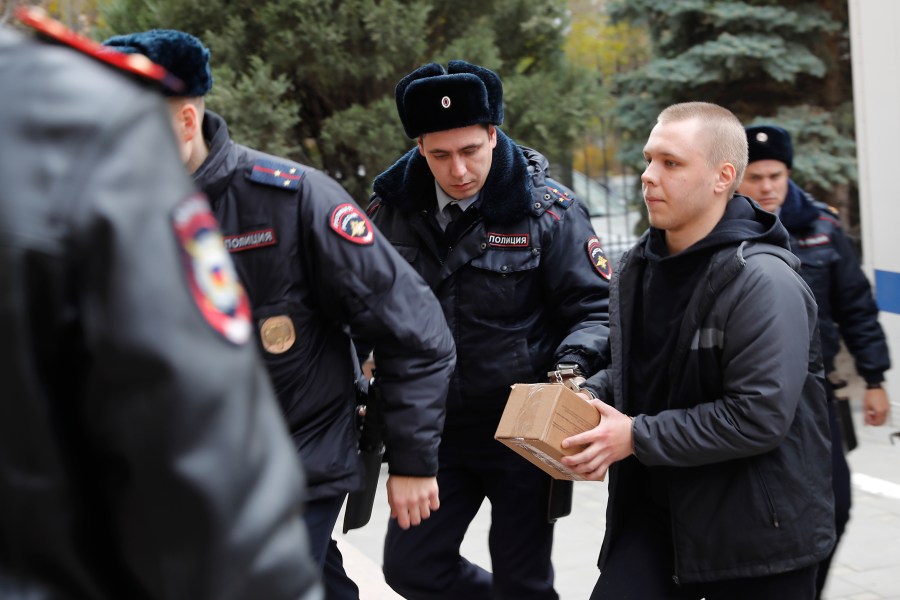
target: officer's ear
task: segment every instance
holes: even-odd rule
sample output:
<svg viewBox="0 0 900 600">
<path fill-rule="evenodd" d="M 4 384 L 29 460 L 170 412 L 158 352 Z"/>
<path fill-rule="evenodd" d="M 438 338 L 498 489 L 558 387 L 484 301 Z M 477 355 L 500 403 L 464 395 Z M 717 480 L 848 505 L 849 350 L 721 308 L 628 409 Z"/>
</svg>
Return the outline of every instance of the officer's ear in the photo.
<svg viewBox="0 0 900 600">
<path fill-rule="evenodd" d="M 168 102 L 175 134 L 176 138 L 179 143 L 187 143 L 194 139 L 194 137 L 200 133 L 202 123 L 201 118 L 202 113 L 198 109 L 195 102 L 190 98 L 169 98 Z"/>
</svg>

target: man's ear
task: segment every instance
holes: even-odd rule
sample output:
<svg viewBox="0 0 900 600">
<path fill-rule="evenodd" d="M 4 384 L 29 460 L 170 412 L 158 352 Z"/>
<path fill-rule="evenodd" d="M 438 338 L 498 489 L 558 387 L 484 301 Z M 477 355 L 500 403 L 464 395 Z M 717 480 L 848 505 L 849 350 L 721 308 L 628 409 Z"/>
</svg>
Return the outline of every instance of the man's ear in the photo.
<svg viewBox="0 0 900 600">
<path fill-rule="evenodd" d="M 172 113 L 174 127 L 177 140 L 181 143 L 191 142 L 200 132 L 201 123 L 199 113 L 194 103 L 181 100 L 170 105 Z"/>
<path fill-rule="evenodd" d="M 720 168 L 714 188 L 717 193 L 725 193 L 733 188 L 736 178 L 736 170 L 733 164 L 725 162 Z"/>
</svg>

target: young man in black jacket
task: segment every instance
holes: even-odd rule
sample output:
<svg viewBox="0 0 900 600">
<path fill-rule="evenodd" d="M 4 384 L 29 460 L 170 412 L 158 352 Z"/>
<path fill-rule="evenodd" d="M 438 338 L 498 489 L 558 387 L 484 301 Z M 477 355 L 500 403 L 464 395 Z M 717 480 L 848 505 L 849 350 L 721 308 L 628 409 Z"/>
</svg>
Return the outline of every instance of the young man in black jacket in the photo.
<svg viewBox="0 0 900 600">
<path fill-rule="evenodd" d="M 703 102 L 672 105 L 660 114 L 643 151 L 647 164 L 641 180 L 651 228 L 621 260 L 611 293 L 611 365 L 584 383 L 603 419 L 594 430 L 567 439 L 564 445 L 587 447 L 562 461 L 592 480 L 610 474 L 607 527 L 599 562 L 601 572 L 592 600 L 634 598 L 693 600 L 813 599 L 817 565 L 835 545 L 828 422 L 815 300 L 799 274 L 799 261 L 788 249 L 788 235 L 778 220 L 745 197 L 734 194 L 747 163 L 747 142 L 739 120 L 724 108 Z"/>
<path fill-rule="evenodd" d="M 777 215 L 789 233 L 791 249 L 801 262 L 800 272 L 816 297 L 825 368 L 827 375 L 835 370 L 835 360 L 842 338 L 855 361 L 856 369 L 867 384 L 863 400 L 864 419 L 866 425 L 884 425 L 890 408 L 889 397 L 882 385 L 884 374 L 891 366 L 885 334 L 878 321 L 878 309 L 868 280 L 860 267 L 859 260 L 835 213 L 826 205 L 815 200 L 789 178 L 793 162 L 793 145 L 789 132 L 775 125 L 757 125 L 746 128 L 749 150 L 749 163 L 739 191 L 757 201 L 765 209 Z M 829 377 L 826 381 L 832 442 L 833 485 L 837 536 L 839 541 L 850 516 L 851 498 L 850 471 L 845 457 L 841 427 L 837 415 L 833 386 Z M 821 595 L 833 553 L 820 564 L 816 589 Z"/>
</svg>

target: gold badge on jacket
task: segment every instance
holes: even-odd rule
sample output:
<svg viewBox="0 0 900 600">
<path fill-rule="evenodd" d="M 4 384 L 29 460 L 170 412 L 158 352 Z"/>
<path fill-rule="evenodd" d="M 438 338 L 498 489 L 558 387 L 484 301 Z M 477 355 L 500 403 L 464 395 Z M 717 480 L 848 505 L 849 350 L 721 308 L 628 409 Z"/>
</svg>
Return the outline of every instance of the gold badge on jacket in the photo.
<svg viewBox="0 0 900 600">
<path fill-rule="evenodd" d="M 278 315 L 264 320 L 260 326 L 260 334 L 263 348 L 268 352 L 274 354 L 280 354 L 285 352 L 291 348 L 296 340 L 296 336 L 294 326 L 290 317 L 285 315 Z"/>
</svg>

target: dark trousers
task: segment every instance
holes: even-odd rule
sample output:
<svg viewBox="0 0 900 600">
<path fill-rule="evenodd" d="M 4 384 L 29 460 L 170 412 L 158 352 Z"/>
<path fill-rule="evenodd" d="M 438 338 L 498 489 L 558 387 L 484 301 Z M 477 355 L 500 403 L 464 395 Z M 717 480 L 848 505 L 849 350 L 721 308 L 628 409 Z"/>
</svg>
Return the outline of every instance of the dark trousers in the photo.
<svg viewBox="0 0 900 600">
<path fill-rule="evenodd" d="M 332 535 L 344 499 L 344 495 L 339 497 L 318 499 L 307 503 L 304 517 L 309 532 L 311 553 L 322 572 L 323 582 L 326 593 L 325 600 L 359 600 L 359 590 L 355 583 L 348 577 L 343 567 L 342 556 Z"/>
<path fill-rule="evenodd" d="M 815 592 L 816 565 L 776 575 L 701 583 L 676 584 L 673 577 L 674 561 L 671 536 L 664 521 L 644 511 L 634 511 L 610 548 L 604 568 L 590 597 L 593 600 L 813 600 Z"/>
<path fill-rule="evenodd" d="M 831 386 L 826 384 L 828 395 L 828 403 L 830 427 L 832 446 L 832 482 L 835 504 L 835 521 L 837 540 L 834 548 L 829 556 L 820 563 L 816 579 L 816 600 L 820 598 L 837 546 L 850 518 L 851 501 L 851 484 L 849 467 L 845 457 L 841 430 L 834 404 L 835 400 Z"/>
<path fill-rule="evenodd" d="M 558 596 L 554 590 L 551 557 L 553 526 L 546 520 L 550 477 L 492 438 L 492 430 L 488 436 L 445 433 L 442 443 L 438 482 L 440 490 L 440 508 L 421 524 L 404 531 L 392 520 L 389 524 L 385 544 L 383 569 L 387 583 L 407 600 L 557 600 Z M 468 528 L 486 497 L 492 503 L 491 524 L 488 542 L 494 574 L 460 556 L 460 546 Z"/>
</svg>

